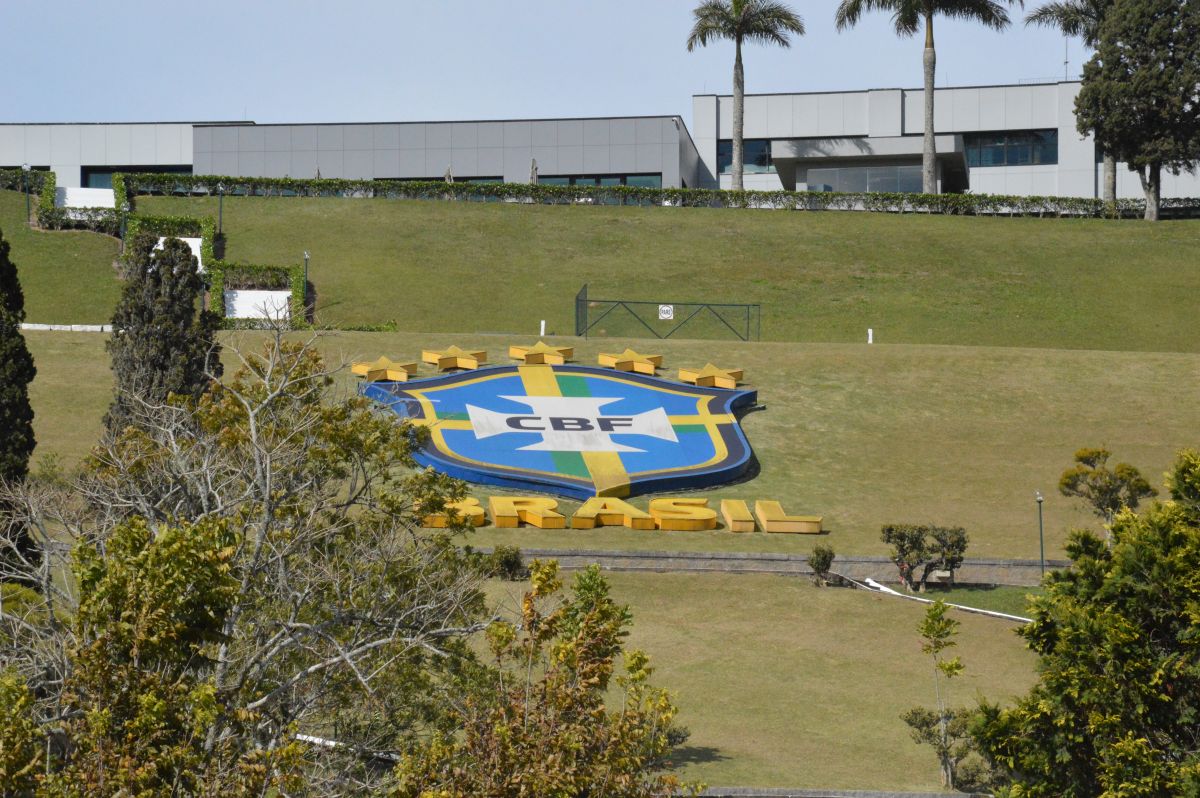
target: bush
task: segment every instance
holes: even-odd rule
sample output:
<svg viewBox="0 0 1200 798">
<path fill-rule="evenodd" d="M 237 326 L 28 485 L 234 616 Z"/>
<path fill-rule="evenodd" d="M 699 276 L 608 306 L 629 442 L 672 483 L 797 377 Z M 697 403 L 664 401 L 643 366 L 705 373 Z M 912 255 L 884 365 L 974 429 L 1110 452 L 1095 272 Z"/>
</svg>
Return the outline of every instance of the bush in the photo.
<svg viewBox="0 0 1200 798">
<path fill-rule="evenodd" d="M 510 581 L 522 581 L 529 577 L 529 570 L 524 563 L 520 549 L 515 546 L 497 545 L 490 554 L 484 558 L 484 572 L 489 576 Z"/>
<path fill-rule="evenodd" d="M 828 583 L 831 568 L 835 557 L 835 553 L 832 547 L 826 544 L 818 544 L 806 560 L 814 575 L 814 583 L 822 587 Z"/>
</svg>

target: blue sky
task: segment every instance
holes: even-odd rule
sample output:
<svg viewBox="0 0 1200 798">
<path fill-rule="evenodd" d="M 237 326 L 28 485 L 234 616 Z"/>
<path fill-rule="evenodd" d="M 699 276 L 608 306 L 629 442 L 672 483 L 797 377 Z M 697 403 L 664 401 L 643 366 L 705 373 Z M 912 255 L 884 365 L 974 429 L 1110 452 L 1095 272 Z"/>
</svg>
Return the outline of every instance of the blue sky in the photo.
<svg viewBox="0 0 1200 798">
<path fill-rule="evenodd" d="M 733 49 L 725 42 L 689 54 L 684 47 L 694 0 L 339 0 L 203 0 L 184 4 L 175 0 L 2 0 L 0 18 L 6 46 L 0 52 L 0 121 L 182 121 L 250 119 L 260 122 L 437 120 L 679 113 L 691 124 L 691 94 L 730 92 Z M 921 39 L 897 39 L 886 15 L 873 14 L 850 31 L 838 33 L 833 23 L 835 0 L 793 1 L 808 30 L 787 50 L 752 45 L 745 53 L 747 92 L 756 93 L 920 86 Z M 939 85 L 971 85 L 1062 78 L 1065 41 L 1057 32 L 1023 26 L 1023 10 L 1014 8 L 1014 25 L 1004 34 L 941 19 L 936 25 Z M 1071 75 L 1077 76 L 1085 53 L 1077 39 L 1069 42 Z"/>
</svg>

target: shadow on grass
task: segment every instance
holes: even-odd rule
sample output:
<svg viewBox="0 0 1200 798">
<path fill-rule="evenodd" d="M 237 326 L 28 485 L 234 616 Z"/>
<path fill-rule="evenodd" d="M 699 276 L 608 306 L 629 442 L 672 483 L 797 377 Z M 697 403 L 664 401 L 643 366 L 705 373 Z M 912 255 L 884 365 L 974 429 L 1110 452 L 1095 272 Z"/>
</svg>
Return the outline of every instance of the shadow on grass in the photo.
<svg viewBox="0 0 1200 798">
<path fill-rule="evenodd" d="M 709 746 L 690 746 L 686 745 L 675 749 L 672 753 L 670 759 L 675 766 L 709 763 L 727 760 L 731 758 L 721 753 L 720 749 Z"/>
</svg>

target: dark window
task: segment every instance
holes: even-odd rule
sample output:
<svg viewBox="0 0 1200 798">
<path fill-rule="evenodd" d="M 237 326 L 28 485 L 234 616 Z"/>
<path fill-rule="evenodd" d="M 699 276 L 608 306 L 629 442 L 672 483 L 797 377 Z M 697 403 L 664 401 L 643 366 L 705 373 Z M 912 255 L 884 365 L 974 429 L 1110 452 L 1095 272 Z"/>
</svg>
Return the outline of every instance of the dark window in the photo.
<svg viewBox="0 0 1200 798">
<path fill-rule="evenodd" d="M 963 134 L 969 167 L 979 167 L 1031 165 L 1050 165 L 1058 163 L 1058 130 L 1042 130 Z"/>
<path fill-rule="evenodd" d="M 744 139 L 744 170 L 745 174 L 766 173 L 775 173 L 776 170 L 771 157 L 771 141 L 767 139 Z M 718 140 L 717 157 L 719 174 L 729 174 L 732 170 L 732 153 L 733 149 L 732 140 Z"/>
<path fill-rule="evenodd" d="M 661 188 L 662 184 L 661 174 L 637 174 L 635 175 L 586 175 L 564 176 L 538 176 L 538 183 L 544 185 L 608 186 L 618 186 L 623 185 L 643 187 Z"/>
<path fill-rule="evenodd" d="M 112 175 L 118 172 L 128 174 L 134 173 L 181 174 L 191 175 L 194 171 L 191 165 L 130 165 L 117 167 L 109 166 L 82 166 L 81 171 L 81 186 L 88 188 L 112 188 Z"/>
<path fill-rule="evenodd" d="M 855 166 L 811 168 L 807 170 L 807 183 L 809 191 L 857 192 L 897 192 L 920 193 L 922 188 L 921 169 L 920 165 L 887 165 L 883 166 Z"/>
</svg>

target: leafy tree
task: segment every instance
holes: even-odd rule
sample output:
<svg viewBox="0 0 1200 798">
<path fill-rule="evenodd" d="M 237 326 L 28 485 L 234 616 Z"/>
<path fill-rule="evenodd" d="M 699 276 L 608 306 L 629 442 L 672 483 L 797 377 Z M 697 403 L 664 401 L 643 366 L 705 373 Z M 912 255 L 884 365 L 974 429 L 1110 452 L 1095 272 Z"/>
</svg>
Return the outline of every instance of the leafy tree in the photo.
<svg viewBox="0 0 1200 798">
<path fill-rule="evenodd" d="M 195 399 L 177 396 L 158 404 L 130 403 L 132 423 L 94 449 L 79 480 L 59 485 L 34 481 L 14 498 L 60 562 L 63 542 L 76 548 L 85 567 L 77 579 L 56 577 L 22 616 L 0 614 L 0 660 L 12 664 L 39 698 L 36 719 L 48 735 L 57 719 L 84 713 L 70 731 L 108 781 L 168 789 L 181 772 L 210 792 L 235 790 L 227 785 L 279 783 L 297 774 L 314 794 L 336 794 L 352 782 L 374 790 L 386 778 L 372 762 L 399 753 L 417 736 L 453 727 L 448 703 L 480 670 L 466 639 L 486 627 L 480 573 L 454 539 L 463 529 L 421 530 L 419 520 L 462 498 L 462 484 L 416 467 L 411 455 L 422 434 L 357 397 L 332 398 L 332 377 L 310 344 L 289 343 L 278 330 L 258 353 L 233 352 L 243 363 L 237 374 Z M 204 548 L 194 551 L 172 537 L 182 528 L 212 531 Z M 219 554 L 220 591 L 200 566 Z M 150 723 L 142 742 L 115 736 Z M 295 747 L 297 733 L 333 742 Z M 143 623 L 152 625 L 153 642 L 132 638 Z M 181 603 L 208 595 L 214 599 L 199 609 Z M 73 774 L 71 761 L 55 761 L 55 773 Z M 177 635 L 169 625 L 179 614 L 188 619 Z"/>
<path fill-rule="evenodd" d="M 36 375 L 36 368 L 19 327 L 25 318 L 24 299 L 15 264 L 11 261 L 9 244 L 0 231 L 0 482 L 21 482 L 27 477 L 30 457 L 36 444 L 32 424 L 34 414 L 29 400 L 28 387 Z M 19 560 L 30 556 L 31 544 L 26 531 L 22 529 L 14 539 L 15 545 L 10 551 L 0 547 L 0 560 L 15 558 Z M 0 515 L 6 515 L 1 507 Z"/>
<path fill-rule="evenodd" d="M 202 308 L 204 284 L 195 259 L 186 243 L 176 238 L 167 238 L 162 250 L 155 250 L 156 237 L 140 236 L 132 242 L 128 262 L 131 270 L 112 320 L 113 332 L 106 346 L 112 360 L 116 391 L 113 402 L 104 421 L 110 434 L 117 434 L 135 418 L 134 406 L 142 403 L 159 404 L 172 394 L 196 399 L 207 389 L 213 377 L 222 374 L 215 334 L 221 322 L 214 313 Z"/>
<path fill-rule="evenodd" d="M 948 658 L 945 652 L 956 646 L 955 638 L 960 622 L 946 616 L 950 607 L 940 599 L 930 604 L 918 627 L 922 640 L 922 652 L 931 658 L 935 691 L 936 709 L 914 708 L 903 714 L 902 718 L 909 727 L 915 743 L 932 745 L 938 757 L 943 788 L 954 789 L 957 766 L 971 751 L 967 727 L 968 713 L 949 708 L 948 682 L 962 673 L 963 666 L 959 657 Z"/>
<path fill-rule="evenodd" d="M 1121 0 L 1110 7 L 1100 26 L 1097 51 L 1084 67 L 1082 88 L 1074 104 L 1080 133 L 1093 132 L 1098 144 L 1138 173 L 1146 199 L 1145 219 L 1158 220 L 1162 172 L 1194 171 L 1200 156 L 1200 104 L 1196 99 L 1196 87 L 1200 82 L 1200 4 L 1187 0 Z"/>
<path fill-rule="evenodd" d="M 937 193 L 936 170 L 936 149 L 934 135 L 934 90 L 936 59 L 933 24 L 935 16 L 974 21 L 996 30 L 1003 30 L 1011 23 L 1003 5 L 995 0 L 841 0 L 835 16 L 836 26 L 840 30 L 856 25 L 864 13 L 871 11 L 891 12 L 896 35 L 906 38 L 924 30 L 925 35 L 923 58 L 924 80 L 924 144 L 922 166 L 923 193 L 930 194 Z"/>
<path fill-rule="evenodd" d="M 1065 496 L 1082 498 L 1090 504 L 1095 514 L 1104 520 L 1105 524 L 1111 524 L 1116 514 L 1124 508 L 1136 509 L 1142 499 L 1158 495 L 1156 491 L 1133 465 L 1119 462 L 1112 470 L 1106 466 L 1112 452 L 1104 448 L 1082 448 L 1074 454 L 1075 465 L 1062 473 L 1059 483 L 1060 492 Z"/>
<path fill-rule="evenodd" d="M 771 0 L 706 0 L 693 10 L 694 22 L 687 41 L 687 49 L 690 53 L 697 47 L 707 46 L 710 41 L 729 40 L 735 44 L 735 56 L 733 78 L 732 161 L 732 189 L 740 192 L 744 187 L 744 79 L 742 59 L 742 44 L 748 41 L 790 47 L 790 35 L 803 35 L 805 31 L 802 19 L 787 5 Z"/>
<path fill-rule="evenodd" d="M 660 773 L 667 765 L 676 710 L 666 692 L 650 686 L 651 667 L 643 652 L 622 650 L 630 619 L 627 608 L 612 601 L 606 582 L 595 565 L 576 576 L 570 596 L 555 609 L 547 606 L 561 589 L 556 563 L 532 562 L 531 588 L 525 596 L 519 625 L 497 622 L 489 628 L 487 638 L 496 663 L 491 686 L 467 699 L 459 713 L 460 733 L 444 733 L 405 756 L 397 767 L 398 796 L 553 796 L 647 797 L 677 794 L 680 785 L 673 776 Z M 616 657 L 623 654 L 624 669 L 615 679 L 621 706 L 610 712 L 604 699 L 616 672 Z"/>
<path fill-rule="evenodd" d="M 925 590 L 931 575 L 937 570 L 949 570 L 953 582 L 953 575 L 964 559 L 968 541 L 967 533 L 960 527 L 949 528 L 929 525 L 891 524 L 882 527 L 881 540 L 892 547 L 890 555 L 898 569 L 900 582 L 909 590 Z"/>
<path fill-rule="evenodd" d="M 9 798 L 33 794 L 43 763 L 43 734 L 33 719 L 32 711 L 34 696 L 19 675 L 11 671 L 0 671 L 0 797 Z"/>
<path fill-rule="evenodd" d="M 814 575 L 814 582 L 819 586 L 823 586 L 828 583 L 831 568 L 835 557 L 835 553 L 832 547 L 826 544 L 817 544 L 809 556 L 807 562 Z"/>
<path fill-rule="evenodd" d="M 1099 46 L 1101 28 L 1106 14 L 1113 5 L 1114 0 L 1057 0 L 1041 6 L 1026 16 L 1025 23 L 1057 28 L 1066 36 L 1080 37 L 1087 48 L 1094 50 Z M 1103 151 L 1103 200 L 1111 203 L 1116 201 L 1116 159 L 1109 151 Z"/>
<path fill-rule="evenodd" d="M 1168 480 L 1174 499 L 1151 507 L 1143 516 L 1124 509 L 1113 521 L 1111 547 L 1087 531 L 1073 532 L 1067 547 L 1074 568 L 1047 575 L 1044 594 L 1031 602 L 1032 622 L 1018 631 L 1039 658 L 1038 683 L 1009 710 L 985 704 L 976 734 L 985 752 L 1013 781 L 1011 796 L 1119 797 L 1200 794 L 1200 646 L 1200 514 L 1184 499 L 1200 482 L 1200 455 L 1184 452 Z"/>
</svg>

